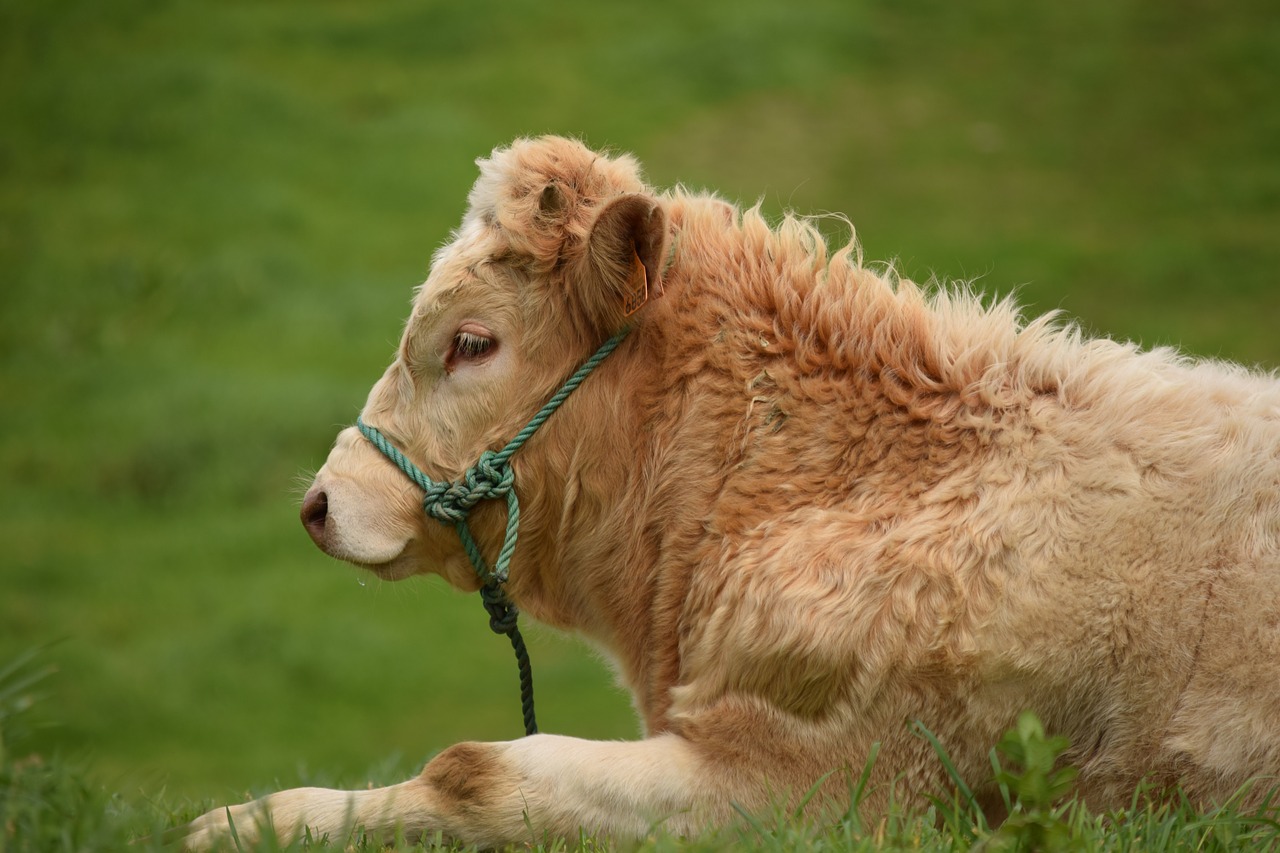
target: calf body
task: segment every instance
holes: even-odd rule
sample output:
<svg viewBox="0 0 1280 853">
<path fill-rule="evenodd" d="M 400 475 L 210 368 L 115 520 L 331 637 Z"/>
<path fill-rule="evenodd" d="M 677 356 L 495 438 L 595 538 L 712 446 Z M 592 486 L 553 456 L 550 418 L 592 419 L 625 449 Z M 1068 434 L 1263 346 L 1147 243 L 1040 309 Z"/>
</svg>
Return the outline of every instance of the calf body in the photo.
<svg viewBox="0 0 1280 853">
<path fill-rule="evenodd" d="M 454 480 L 485 450 L 503 446 L 600 342 L 629 325 L 633 332 L 512 460 L 523 521 L 505 592 L 528 616 L 587 637 L 617 665 L 648 735 L 635 743 L 599 743 L 547 735 L 446 749 L 413 781 L 369 792 L 293 790 L 203 817 L 191 826 L 193 847 L 223 836 L 229 815 L 243 838 L 268 815 L 277 834 L 406 831 L 486 845 L 587 832 L 633 839 L 660 825 L 682 834 L 806 791 L 832 770 L 815 801 L 841 806 L 848 789 L 841 770 L 859 772 L 878 743 L 869 807 L 948 784 L 929 744 L 907 729 L 917 719 L 936 734 L 967 779 L 988 777 L 987 750 L 1025 708 L 1071 739 L 1080 793 L 1098 807 L 1126 803 L 1139 781 L 1178 785 L 1207 803 L 1280 773 L 1280 382 L 1273 376 L 1094 339 L 1044 318 L 1025 324 L 1008 301 L 990 305 L 960 290 L 934 294 L 864 267 L 855 246 L 831 253 L 811 225 L 791 217 L 774 227 L 713 197 L 647 188 L 631 158 L 601 156 L 568 139 L 522 140 L 484 160 L 466 217 L 419 292 L 396 360 L 373 389 L 362 414 L 434 480 Z M 426 516 L 400 473 L 353 429 L 344 431 L 307 497 L 303 519 L 323 550 L 392 579 L 434 571 L 464 590 L 480 585 L 452 531 Z M 470 522 L 483 551 L 496 554 L 506 521 L 500 506 L 479 506 Z"/>
</svg>

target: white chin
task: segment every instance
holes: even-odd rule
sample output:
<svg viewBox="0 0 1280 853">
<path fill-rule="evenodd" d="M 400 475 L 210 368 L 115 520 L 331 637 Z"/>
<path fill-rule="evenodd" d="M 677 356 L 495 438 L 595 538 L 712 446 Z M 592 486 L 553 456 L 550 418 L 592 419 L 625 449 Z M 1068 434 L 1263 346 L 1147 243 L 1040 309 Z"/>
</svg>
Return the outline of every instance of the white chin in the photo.
<svg viewBox="0 0 1280 853">
<path fill-rule="evenodd" d="M 398 556 L 386 561 L 349 560 L 355 565 L 361 569 L 369 571 L 382 580 L 391 581 L 397 581 L 410 577 L 419 573 L 417 561 L 409 557 L 402 551 Z"/>
<path fill-rule="evenodd" d="M 399 535 L 392 531 L 385 532 L 362 525 L 352 524 L 341 525 L 335 524 L 330 528 L 329 539 L 324 550 L 332 557 L 363 566 L 381 566 L 395 563 L 404 559 L 412 540 Z"/>
</svg>

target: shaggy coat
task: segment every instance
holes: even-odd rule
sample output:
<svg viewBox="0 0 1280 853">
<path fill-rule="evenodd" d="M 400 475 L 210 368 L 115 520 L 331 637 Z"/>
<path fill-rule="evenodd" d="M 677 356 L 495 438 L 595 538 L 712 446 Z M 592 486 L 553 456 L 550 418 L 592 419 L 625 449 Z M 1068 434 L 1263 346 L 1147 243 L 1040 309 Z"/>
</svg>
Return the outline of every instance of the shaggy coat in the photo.
<svg viewBox="0 0 1280 853">
<path fill-rule="evenodd" d="M 280 836 L 402 829 L 484 846 L 587 831 L 616 839 L 641 837 L 657 824 L 684 834 L 806 790 L 832 770 L 816 801 L 847 808 L 846 770 L 857 776 L 878 743 L 869 805 L 950 785 L 931 745 L 908 728 L 916 720 L 936 734 L 964 778 L 989 778 L 988 749 L 1026 708 L 1071 741 L 1079 793 L 1098 808 L 1125 804 L 1139 782 L 1180 786 L 1197 802 L 1221 801 L 1248 781 L 1280 774 L 1280 385 L 1275 376 L 1084 336 L 1046 317 L 1025 324 L 1010 301 L 988 304 L 960 288 L 933 292 L 864 265 L 856 245 L 831 252 L 812 224 L 790 215 L 777 226 L 709 195 L 648 188 L 632 158 L 598 154 L 569 139 L 521 140 L 483 160 L 464 220 L 418 293 L 395 361 L 372 390 L 363 414 L 435 480 L 454 480 L 485 450 L 502 446 L 602 341 L 628 324 L 633 332 L 512 460 L 523 520 L 507 592 L 528 617 L 584 636 L 605 652 L 633 697 L 646 737 L 634 742 L 594 742 L 541 734 L 508 743 L 465 743 L 442 752 L 412 781 L 375 791 L 291 790 L 197 820 L 188 841 L 198 848 L 223 836 L 229 815 L 243 840 L 267 811 Z M 420 492 L 354 429 L 343 431 L 304 503 L 304 520 L 322 550 L 391 579 L 435 571 L 463 590 L 479 586 L 453 530 L 423 515 Z M 505 520 L 500 502 L 479 507 L 471 522 L 483 551 L 496 554 Z M 629 317 L 624 304 L 648 285 L 648 304 Z"/>
</svg>

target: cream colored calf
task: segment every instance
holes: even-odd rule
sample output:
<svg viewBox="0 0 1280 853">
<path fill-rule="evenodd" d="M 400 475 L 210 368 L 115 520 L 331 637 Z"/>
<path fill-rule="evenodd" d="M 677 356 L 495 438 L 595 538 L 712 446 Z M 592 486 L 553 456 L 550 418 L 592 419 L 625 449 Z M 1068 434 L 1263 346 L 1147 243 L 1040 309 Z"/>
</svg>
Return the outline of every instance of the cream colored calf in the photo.
<svg viewBox="0 0 1280 853">
<path fill-rule="evenodd" d="M 405 784 L 371 791 L 294 790 L 204 816 L 190 827 L 193 848 L 227 837 L 229 816 L 242 839 L 269 823 L 283 837 L 405 832 L 485 846 L 591 833 L 624 841 L 660 826 L 681 834 L 804 792 L 830 772 L 813 806 L 847 808 L 846 772 L 858 773 L 878 748 L 867 809 L 949 784 L 929 744 L 907 730 L 918 719 L 941 739 L 959 772 L 973 783 L 989 777 L 988 749 L 1026 708 L 1071 740 L 1079 794 L 1099 808 L 1126 804 L 1137 784 L 1176 785 L 1197 803 L 1220 801 L 1254 778 L 1271 785 L 1280 771 L 1280 385 L 1275 376 L 1094 339 L 1046 318 L 1024 323 L 1013 306 L 949 290 L 934 294 L 863 267 L 855 246 L 830 252 L 815 228 L 793 217 L 776 226 L 709 196 L 648 188 L 631 158 L 602 156 L 566 139 L 521 140 L 484 161 L 463 222 L 419 291 L 396 358 L 371 393 L 361 415 L 433 481 L 456 481 L 485 451 L 503 447 L 602 341 L 629 327 L 631 333 L 510 461 L 522 522 L 504 591 L 528 617 L 581 635 L 603 650 L 630 691 L 647 737 L 634 743 L 599 743 L 541 734 L 508 743 L 455 745 Z M 464 591 L 481 586 L 454 528 L 424 514 L 422 491 L 354 428 L 344 431 L 304 501 L 303 519 L 320 549 L 391 580 L 434 571 Z M 476 506 L 468 523 L 487 562 L 503 544 L 506 513 L 501 500 Z"/>
</svg>

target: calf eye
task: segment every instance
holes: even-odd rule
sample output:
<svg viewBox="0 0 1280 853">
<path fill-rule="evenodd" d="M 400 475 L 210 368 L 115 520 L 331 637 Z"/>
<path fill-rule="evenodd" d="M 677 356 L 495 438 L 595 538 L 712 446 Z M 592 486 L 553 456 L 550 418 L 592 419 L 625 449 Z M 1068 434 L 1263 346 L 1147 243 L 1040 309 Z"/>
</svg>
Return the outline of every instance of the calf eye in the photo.
<svg viewBox="0 0 1280 853">
<path fill-rule="evenodd" d="M 450 351 L 447 358 L 447 363 L 450 367 L 458 361 L 476 361 L 491 352 L 494 347 L 493 339 L 477 333 L 468 331 L 460 331 L 455 334 Z"/>
</svg>

